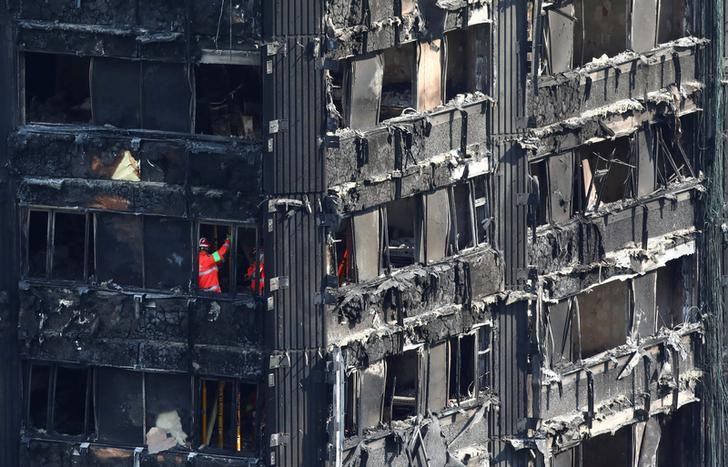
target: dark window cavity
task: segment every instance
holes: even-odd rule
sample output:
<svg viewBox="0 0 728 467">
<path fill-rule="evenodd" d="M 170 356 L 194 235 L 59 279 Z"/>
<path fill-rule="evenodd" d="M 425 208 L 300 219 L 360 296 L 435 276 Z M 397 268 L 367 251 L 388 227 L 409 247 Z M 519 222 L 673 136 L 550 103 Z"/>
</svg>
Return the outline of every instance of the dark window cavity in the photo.
<svg viewBox="0 0 728 467">
<path fill-rule="evenodd" d="M 78 56 L 41 53 L 24 53 L 25 122 L 60 123 L 91 123 L 91 108 L 89 88 L 89 67 L 90 59 Z"/>
<path fill-rule="evenodd" d="M 395 420 L 403 420 L 418 413 L 419 387 L 419 368 L 420 362 L 418 350 L 410 350 L 398 355 L 391 356 L 386 359 L 386 375 L 385 404 L 383 412 L 383 422 L 389 422 Z"/>
<path fill-rule="evenodd" d="M 257 385 L 235 381 L 230 381 L 211 379 L 201 379 L 199 386 L 199 433 L 200 445 L 213 451 L 236 452 L 246 452 L 255 451 L 257 444 Z"/>
</svg>

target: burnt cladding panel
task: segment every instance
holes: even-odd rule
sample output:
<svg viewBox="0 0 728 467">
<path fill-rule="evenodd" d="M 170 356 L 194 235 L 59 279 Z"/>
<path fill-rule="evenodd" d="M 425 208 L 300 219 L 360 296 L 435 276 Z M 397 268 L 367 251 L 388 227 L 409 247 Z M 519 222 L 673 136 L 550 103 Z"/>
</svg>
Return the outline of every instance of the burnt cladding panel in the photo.
<svg viewBox="0 0 728 467">
<path fill-rule="evenodd" d="M 323 93 L 323 75 L 314 56 L 316 46 L 315 41 L 301 38 L 287 40 L 287 53 L 280 52 L 271 58 L 273 62 L 273 75 L 264 75 L 264 122 L 279 121 L 279 132 L 268 135 L 273 141 L 273 153 L 265 157 L 265 188 L 270 193 L 299 193 L 323 191 L 323 165 L 324 154 L 319 142 L 319 137 L 322 133 Z"/>
<path fill-rule="evenodd" d="M 492 360 L 492 387 L 500 399 L 500 410 L 491 412 L 489 433 L 499 436 L 525 436 L 525 420 L 528 414 L 527 405 L 527 362 L 529 342 L 528 331 L 527 302 L 524 301 L 509 305 L 501 305 L 498 309 L 496 318 L 497 324 L 494 329 L 495 337 L 493 341 Z"/>
<path fill-rule="evenodd" d="M 496 210 L 495 216 L 496 228 L 496 244 L 498 249 L 503 252 L 505 268 L 505 282 L 507 288 L 518 288 L 524 285 L 526 277 L 526 242 L 528 231 L 526 216 L 527 212 L 527 198 L 528 188 L 526 183 L 527 163 L 527 154 L 523 149 L 513 142 L 498 143 L 493 144 L 493 152 L 494 158 L 498 163 L 498 170 L 494 185 Z"/>
<path fill-rule="evenodd" d="M 304 209 L 298 211 L 290 218 L 284 213 L 274 213 L 274 226 L 273 231 L 266 240 L 266 278 L 287 277 L 290 285 L 270 293 L 274 297 L 273 328 L 272 343 L 275 348 L 285 350 L 292 349 L 319 348 L 324 345 L 323 306 L 316 303 L 316 296 L 320 292 L 323 279 L 324 238 L 316 214 L 310 214 Z M 312 206 L 318 205 L 315 199 L 311 201 Z"/>
<path fill-rule="evenodd" d="M 526 2 L 515 2 L 511 0 L 499 0 L 495 9 L 496 21 L 494 51 L 495 82 L 493 91 L 496 103 L 493 107 L 492 134 L 497 135 L 515 133 L 525 128 L 525 95 L 526 61 L 525 45 L 527 41 L 526 34 Z"/>
<path fill-rule="evenodd" d="M 324 375 L 325 363 L 315 350 L 311 350 L 307 355 L 302 352 L 289 352 L 291 366 L 270 370 L 275 377 L 275 386 L 268 391 L 268 415 L 269 425 L 275 427 L 278 433 L 289 434 L 286 444 L 270 448 L 276 458 L 275 466 L 313 466 L 324 465 L 323 457 L 326 440 L 325 420 L 329 396 L 332 392 L 332 387 L 324 383 Z"/>
<path fill-rule="evenodd" d="M 263 35 L 267 39 L 285 36 L 294 36 L 315 35 L 320 33 L 323 14 L 323 0 L 271 0 L 263 2 Z"/>
</svg>

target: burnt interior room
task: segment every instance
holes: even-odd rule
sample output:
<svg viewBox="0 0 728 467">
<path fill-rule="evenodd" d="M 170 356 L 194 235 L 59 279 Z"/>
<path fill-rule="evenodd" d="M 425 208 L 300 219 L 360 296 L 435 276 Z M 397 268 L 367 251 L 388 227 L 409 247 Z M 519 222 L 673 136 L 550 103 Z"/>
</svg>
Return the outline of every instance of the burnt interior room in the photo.
<svg viewBox="0 0 728 467">
<path fill-rule="evenodd" d="M 418 196 L 395 200 L 387 205 L 387 235 L 388 241 L 387 256 L 389 260 L 390 267 L 397 268 L 413 264 L 419 260 L 420 241 L 418 237 L 421 230 L 422 215 Z"/>
<path fill-rule="evenodd" d="M 608 140 L 580 148 L 577 152 L 580 162 L 581 178 L 580 176 L 581 208 L 584 212 L 596 209 L 601 205 L 625 200 L 633 197 L 635 180 L 634 172 L 635 164 L 629 139 L 624 137 L 613 141 Z"/>
<path fill-rule="evenodd" d="M 352 218 L 346 218 L 341 221 L 337 230 L 331 239 L 332 244 L 329 250 L 329 259 L 330 263 L 329 270 L 329 274 L 334 275 L 337 279 L 339 287 L 340 286 L 350 283 L 356 282 L 355 275 L 356 265 L 354 255 L 355 253 L 353 239 L 352 222 Z"/>
<path fill-rule="evenodd" d="M 199 384 L 199 443 L 205 449 L 222 452 L 249 452 L 255 449 L 257 442 L 257 420 L 256 416 L 257 390 L 256 385 L 235 381 L 210 379 L 202 378 Z"/>
<path fill-rule="evenodd" d="M 89 74 L 90 58 L 72 55 L 26 52 L 23 56 L 25 83 L 25 120 L 29 123 L 70 123 L 87 124 L 91 122 L 91 105 L 89 87 Z"/>
<path fill-rule="evenodd" d="M 579 309 L 581 328 L 580 342 L 581 346 L 581 358 L 587 358 L 612 348 L 622 345 L 626 342 L 628 320 L 630 316 L 630 306 L 629 283 L 616 280 L 594 288 L 587 292 L 581 294 L 577 297 Z"/>
<path fill-rule="evenodd" d="M 402 420 L 414 416 L 418 413 L 420 375 L 419 368 L 420 362 L 418 350 L 414 349 L 386 358 L 386 381 L 383 414 L 383 422 L 387 423 L 396 420 Z"/>
<path fill-rule="evenodd" d="M 621 466 L 626 467 L 632 464 L 632 442 L 633 444 L 631 427 L 625 427 L 613 434 L 604 434 L 586 439 L 580 447 L 581 453 L 581 465 L 592 467 L 612 467 Z"/>
<path fill-rule="evenodd" d="M 471 399 L 476 396 L 476 334 L 470 334 L 453 338 L 449 341 L 449 398 L 458 402 Z"/>
<path fill-rule="evenodd" d="M 255 66 L 233 65 L 202 64 L 197 66 L 195 78 L 196 86 L 196 114 L 195 131 L 200 134 L 254 138 L 260 137 L 261 131 L 262 95 L 260 68 Z"/>
<path fill-rule="evenodd" d="M 445 34 L 446 52 L 446 101 L 450 101 L 458 95 L 477 92 L 488 94 L 488 59 L 489 27 L 485 25 L 476 25 L 464 30 L 455 30 Z"/>
<path fill-rule="evenodd" d="M 381 106 L 379 121 L 383 121 L 401 115 L 405 109 L 416 109 L 416 77 L 417 73 L 416 52 L 417 43 L 408 43 L 400 47 L 386 49 L 383 53 L 384 68 L 382 81 Z"/>
</svg>

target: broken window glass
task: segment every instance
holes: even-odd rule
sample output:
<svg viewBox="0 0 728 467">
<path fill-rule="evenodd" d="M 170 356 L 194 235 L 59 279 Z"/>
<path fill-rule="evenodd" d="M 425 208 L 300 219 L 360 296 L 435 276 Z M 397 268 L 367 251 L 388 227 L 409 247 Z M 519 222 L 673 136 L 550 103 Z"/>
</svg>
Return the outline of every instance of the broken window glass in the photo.
<svg viewBox="0 0 728 467">
<path fill-rule="evenodd" d="M 73 55 L 66 55 L 28 52 L 24 54 L 25 98 L 25 122 L 62 123 L 89 123 L 91 119 L 91 112 L 89 78 L 90 59 Z"/>
<path fill-rule="evenodd" d="M 457 247 L 459 251 L 475 246 L 474 241 L 475 236 L 473 218 L 473 203 L 471 197 L 470 183 L 463 183 L 453 186 L 454 206 L 454 211 L 456 219 L 457 243 Z"/>
<path fill-rule="evenodd" d="M 445 36 L 446 46 L 446 100 L 449 101 L 459 94 L 479 92 L 488 93 L 488 67 L 487 63 L 489 46 L 489 29 L 487 25 L 470 26 L 466 30 L 460 29 L 448 32 Z"/>
<path fill-rule="evenodd" d="M 53 256 L 51 277 L 56 279 L 75 280 L 84 280 L 86 257 L 87 222 L 88 216 L 84 214 L 57 212 L 54 215 L 53 229 L 54 233 L 52 250 Z"/>
<path fill-rule="evenodd" d="M 471 399 L 475 396 L 476 392 L 475 382 L 476 360 L 476 334 L 470 334 L 451 338 L 449 347 L 450 351 L 449 398 L 455 401 L 460 402 Z"/>
<path fill-rule="evenodd" d="M 197 111 L 196 120 L 196 133 L 222 136 L 251 137 L 260 137 L 262 104 L 262 86 L 260 72 L 260 68 L 255 66 L 206 64 L 197 66 L 196 73 L 196 107 Z"/>
<path fill-rule="evenodd" d="M 96 369 L 95 382 L 95 401 L 98 435 L 100 441 L 117 444 L 126 444 L 134 446 L 140 446 L 144 443 L 143 373 L 113 368 L 102 367 Z"/>
<path fill-rule="evenodd" d="M 144 239 L 143 218 L 139 216 L 107 213 L 96 213 L 96 270 L 99 280 L 103 282 L 109 281 L 121 285 L 143 287 L 143 263 Z"/>
<path fill-rule="evenodd" d="M 419 362 L 419 351 L 415 349 L 391 356 L 386 359 L 386 372 L 385 403 L 383 411 L 383 419 L 384 423 L 396 420 L 403 420 L 418 413 Z"/>
<path fill-rule="evenodd" d="M 397 268 L 413 264 L 421 260 L 421 239 L 422 229 L 421 222 L 422 218 L 420 197 L 410 197 L 396 200 L 387 204 L 386 210 L 387 222 L 387 236 L 388 242 L 387 255 L 390 267 Z"/>
<path fill-rule="evenodd" d="M 634 51 L 640 53 L 653 49 L 657 43 L 659 4 L 660 0 L 640 0 L 636 1 L 631 0 L 630 10 L 629 48 Z"/>
<path fill-rule="evenodd" d="M 410 43 L 399 47 L 386 49 L 382 54 L 384 62 L 384 72 L 382 80 L 382 86 L 381 105 L 379 121 L 399 116 L 406 108 L 414 109 L 416 105 L 416 88 L 415 84 L 416 66 L 416 43 Z"/>
<path fill-rule="evenodd" d="M 616 280 L 599 286 L 577 296 L 578 304 L 580 333 L 581 349 L 582 353 L 581 358 L 587 358 L 607 350 L 621 345 L 626 342 L 627 326 L 630 310 L 630 301 L 628 283 Z"/>
<path fill-rule="evenodd" d="M 643 276 L 636 277 L 631 281 L 633 301 L 632 316 L 632 332 L 639 335 L 643 339 L 655 334 L 657 321 L 656 312 L 656 273 L 650 273 Z"/>
<path fill-rule="evenodd" d="M 45 211 L 37 211 L 31 210 L 29 213 L 27 237 L 27 259 L 28 275 L 31 277 L 46 277 L 48 258 L 48 243 L 50 223 L 49 221 L 50 213 Z"/>
<path fill-rule="evenodd" d="M 358 417 L 359 425 L 358 427 L 360 435 L 363 429 L 378 426 L 383 416 L 383 405 L 386 386 L 386 371 L 385 361 L 381 360 L 371 364 L 366 369 L 361 372 L 360 381 L 360 399 L 359 406 L 361 409 Z"/>
<path fill-rule="evenodd" d="M 191 236 L 190 223 L 184 220 L 152 216 L 145 216 L 144 221 L 144 248 L 145 287 L 150 288 L 161 289 L 182 288 L 186 287 L 190 280 L 191 260 L 190 254 L 191 248 L 190 244 Z"/>
<path fill-rule="evenodd" d="M 221 451 L 246 452 L 254 451 L 257 445 L 257 385 L 234 381 L 229 381 L 210 379 L 201 379 L 199 387 L 200 392 L 199 435 L 200 445 L 204 448 Z"/>
</svg>

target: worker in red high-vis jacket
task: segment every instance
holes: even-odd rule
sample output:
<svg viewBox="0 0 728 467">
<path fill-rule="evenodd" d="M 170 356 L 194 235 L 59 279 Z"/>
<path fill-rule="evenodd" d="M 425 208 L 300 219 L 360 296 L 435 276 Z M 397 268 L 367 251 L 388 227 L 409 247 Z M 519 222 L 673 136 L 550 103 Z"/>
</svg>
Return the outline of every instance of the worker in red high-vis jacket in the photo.
<svg viewBox="0 0 728 467">
<path fill-rule="evenodd" d="M 230 246 L 230 235 L 228 235 L 223 245 L 216 251 L 211 254 L 209 253 L 210 245 L 209 241 L 203 237 L 199 239 L 199 261 L 198 286 L 199 290 L 217 293 L 222 293 L 220 288 L 217 264 L 223 260 Z"/>
</svg>

